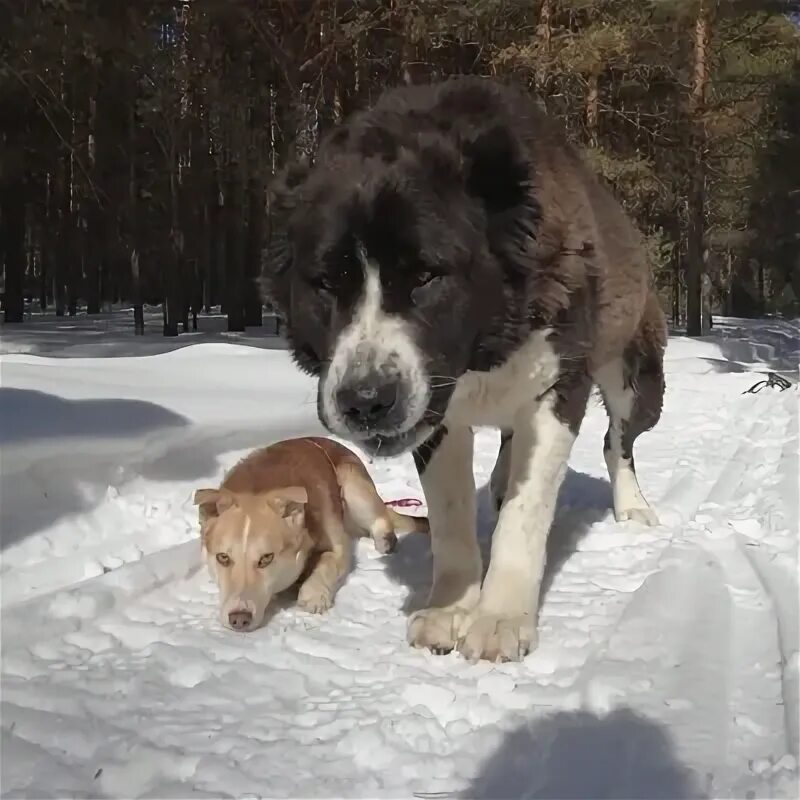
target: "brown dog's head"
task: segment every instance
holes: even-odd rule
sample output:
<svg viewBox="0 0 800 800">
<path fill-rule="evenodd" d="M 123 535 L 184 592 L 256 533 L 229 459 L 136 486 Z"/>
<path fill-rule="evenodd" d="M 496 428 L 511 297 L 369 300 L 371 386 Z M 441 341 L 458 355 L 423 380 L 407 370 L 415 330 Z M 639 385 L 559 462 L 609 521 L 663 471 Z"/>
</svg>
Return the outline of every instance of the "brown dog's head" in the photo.
<svg viewBox="0 0 800 800">
<path fill-rule="evenodd" d="M 194 504 L 200 506 L 202 549 L 210 572 L 220 590 L 220 617 L 223 625 L 241 632 L 254 630 L 262 624 L 267 607 L 275 594 L 286 589 L 296 582 L 305 567 L 311 543 L 305 520 L 306 490 L 301 487 L 288 487 L 257 496 L 236 494 L 224 489 L 202 489 L 195 492 Z"/>
</svg>

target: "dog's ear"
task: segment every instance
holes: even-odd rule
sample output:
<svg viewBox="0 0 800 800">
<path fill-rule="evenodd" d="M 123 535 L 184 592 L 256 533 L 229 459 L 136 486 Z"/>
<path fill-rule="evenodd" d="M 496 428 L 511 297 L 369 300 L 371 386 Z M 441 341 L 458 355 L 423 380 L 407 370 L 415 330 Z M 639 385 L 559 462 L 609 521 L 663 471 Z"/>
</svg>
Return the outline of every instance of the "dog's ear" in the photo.
<svg viewBox="0 0 800 800">
<path fill-rule="evenodd" d="M 208 517 L 218 516 L 230 508 L 235 504 L 235 498 L 231 493 L 223 489 L 206 489 L 198 489 L 194 494 L 193 499 L 193 504 L 200 506 L 200 514 L 204 522 Z"/>
<path fill-rule="evenodd" d="M 461 141 L 465 164 L 466 189 L 469 194 L 481 200 L 489 215 L 500 213 L 524 204 L 528 190 L 530 175 L 530 167 L 520 145 L 505 126 L 498 124 L 479 128 Z"/>
<path fill-rule="evenodd" d="M 297 191 L 305 181 L 310 173 L 311 165 L 307 159 L 301 159 L 289 164 L 277 173 L 273 180 L 268 185 L 268 197 L 273 208 L 277 210 L 291 210 L 296 206 L 297 198 Z"/>
<path fill-rule="evenodd" d="M 292 486 L 279 489 L 272 493 L 267 500 L 273 509 L 277 513 L 289 524 L 295 527 L 303 527 L 305 522 L 305 507 L 308 501 L 308 495 L 306 489 L 300 486 Z"/>
<path fill-rule="evenodd" d="M 421 134 L 417 137 L 418 153 L 418 158 L 423 169 L 430 178 L 432 186 L 438 191 L 445 195 L 451 187 L 463 185 L 464 165 L 464 160 L 463 156 L 449 139 L 440 134 L 426 133 Z"/>
<path fill-rule="evenodd" d="M 216 501 L 219 495 L 219 489 L 214 489 L 207 488 L 196 490 L 193 497 L 193 504 L 203 506 L 212 503 L 216 504 Z"/>
</svg>

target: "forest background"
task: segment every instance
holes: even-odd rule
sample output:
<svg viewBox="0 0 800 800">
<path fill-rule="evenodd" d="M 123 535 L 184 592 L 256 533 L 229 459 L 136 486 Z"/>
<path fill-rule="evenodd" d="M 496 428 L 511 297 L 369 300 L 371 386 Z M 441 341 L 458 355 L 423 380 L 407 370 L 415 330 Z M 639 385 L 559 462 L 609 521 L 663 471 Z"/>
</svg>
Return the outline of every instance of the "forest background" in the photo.
<svg viewBox="0 0 800 800">
<path fill-rule="evenodd" d="M 800 305 L 800 2 L 793 0 L 228 0 L 105 2 L 98 0 L 0 0 L 0 218 L 4 321 L 21 323 L 30 307 L 53 308 L 56 314 L 98 313 L 111 304 L 130 303 L 141 333 L 143 304 L 162 304 L 164 335 L 176 335 L 196 325 L 198 312 L 220 305 L 230 331 L 261 325 L 263 308 L 255 285 L 265 245 L 282 222 L 269 209 L 267 186 L 286 160 L 313 155 L 321 133 L 392 85 L 426 82 L 455 74 L 493 75 L 528 87 L 550 113 L 561 119 L 570 138 L 630 211 L 646 236 L 659 296 L 672 322 L 700 334 L 702 307 L 732 316 L 797 315 Z"/>
</svg>

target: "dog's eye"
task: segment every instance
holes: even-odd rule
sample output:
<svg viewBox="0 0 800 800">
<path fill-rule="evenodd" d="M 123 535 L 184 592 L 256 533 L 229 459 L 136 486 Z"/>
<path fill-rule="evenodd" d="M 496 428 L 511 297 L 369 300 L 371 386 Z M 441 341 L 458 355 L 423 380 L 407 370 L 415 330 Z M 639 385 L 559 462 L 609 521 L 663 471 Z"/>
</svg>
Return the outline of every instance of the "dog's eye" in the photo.
<svg viewBox="0 0 800 800">
<path fill-rule="evenodd" d="M 325 275 L 319 275 L 309 279 L 309 283 L 312 288 L 318 291 L 330 294 L 334 293 L 335 287 L 332 281 Z"/>
<path fill-rule="evenodd" d="M 265 568 L 273 561 L 274 557 L 274 553 L 269 553 L 261 556 L 257 564 L 258 568 L 261 569 Z"/>
<path fill-rule="evenodd" d="M 443 278 L 441 274 L 436 272 L 425 270 L 427 271 L 422 271 L 416 274 L 414 280 L 415 284 L 415 288 L 420 289 L 427 287 Z"/>
<path fill-rule="evenodd" d="M 424 305 L 432 300 L 432 296 L 436 293 L 431 291 L 442 284 L 443 276 L 429 271 L 425 271 L 416 274 L 415 279 L 415 285 L 411 291 L 411 300 L 416 305 Z"/>
<path fill-rule="evenodd" d="M 219 564 L 224 567 L 230 566 L 231 562 L 230 556 L 226 553 L 221 552 L 216 554 L 216 559 Z"/>
</svg>

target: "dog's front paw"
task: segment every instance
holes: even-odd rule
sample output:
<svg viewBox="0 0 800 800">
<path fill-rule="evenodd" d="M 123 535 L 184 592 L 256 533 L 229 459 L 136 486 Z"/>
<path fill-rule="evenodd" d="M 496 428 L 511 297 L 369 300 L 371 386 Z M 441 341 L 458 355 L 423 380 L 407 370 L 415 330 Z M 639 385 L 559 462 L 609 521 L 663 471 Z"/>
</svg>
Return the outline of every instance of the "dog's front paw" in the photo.
<svg viewBox="0 0 800 800">
<path fill-rule="evenodd" d="M 456 607 L 446 608 L 428 608 L 416 612 L 409 618 L 407 637 L 409 644 L 418 648 L 427 648 L 436 654 L 447 654 L 455 648 L 459 630 L 468 614 L 466 610 Z"/>
<path fill-rule="evenodd" d="M 529 614 L 506 616 L 491 614 L 482 614 L 477 610 L 463 621 L 457 646 L 459 651 L 468 660 L 474 662 L 482 659 L 494 662 L 520 661 L 537 645 L 537 632 L 534 617 Z"/>
<path fill-rule="evenodd" d="M 658 515 L 646 504 L 644 506 L 615 510 L 615 518 L 617 522 L 634 521 L 652 527 L 659 525 Z"/>
<path fill-rule="evenodd" d="M 319 614 L 324 613 L 330 609 L 333 603 L 333 594 L 330 588 L 329 588 L 319 581 L 312 578 L 306 581 L 300 588 L 297 601 L 300 608 L 310 613 Z"/>
</svg>

